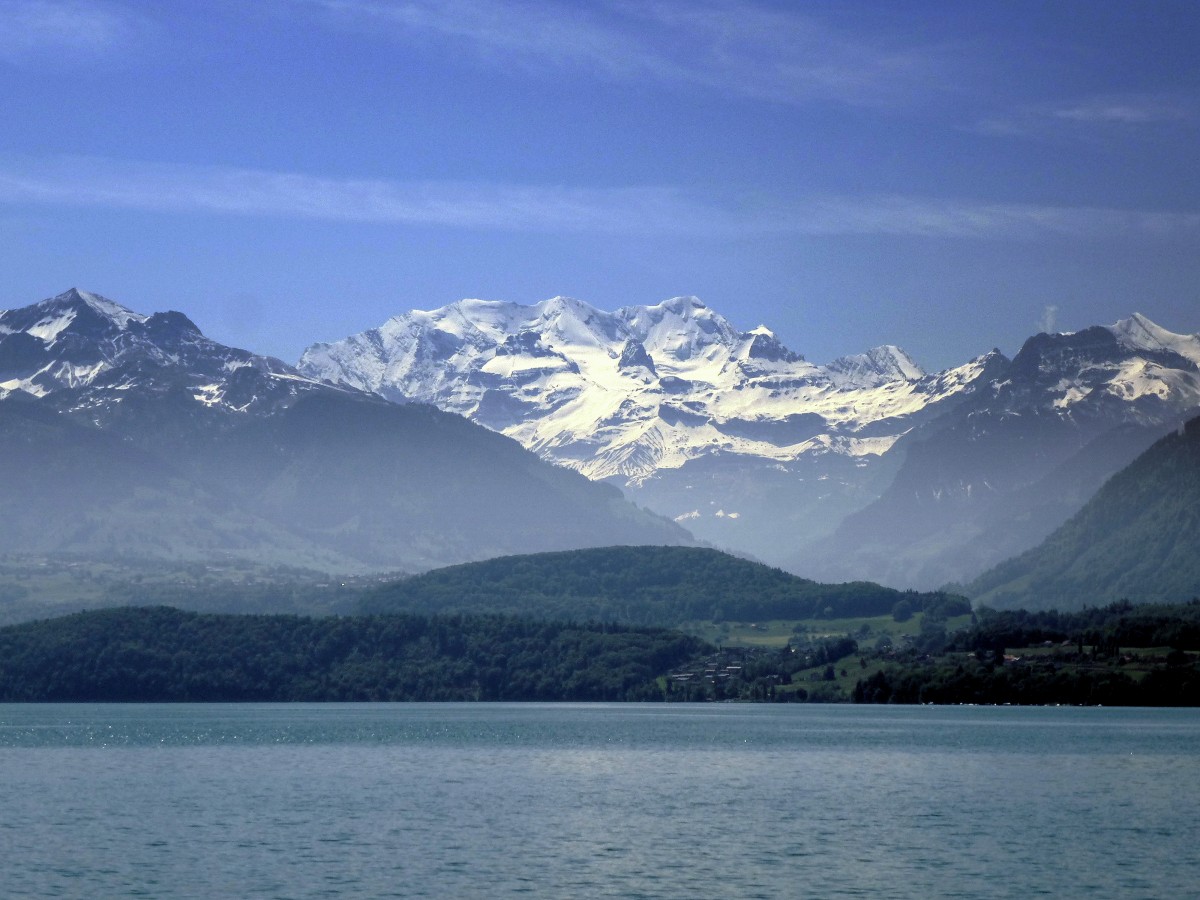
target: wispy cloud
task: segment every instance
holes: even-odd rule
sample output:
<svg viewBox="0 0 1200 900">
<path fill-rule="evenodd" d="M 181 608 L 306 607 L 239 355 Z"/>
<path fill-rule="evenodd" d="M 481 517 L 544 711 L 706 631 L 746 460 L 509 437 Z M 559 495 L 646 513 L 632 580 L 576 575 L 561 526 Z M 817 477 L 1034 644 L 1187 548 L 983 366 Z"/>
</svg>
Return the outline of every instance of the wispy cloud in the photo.
<svg viewBox="0 0 1200 900">
<path fill-rule="evenodd" d="M 866 197 L 836 198 L 804 202 L 786 214 L 794 231 L 812 234 L 876 234 L 985 239 L 1027 240 L 1053 236 L 1080 239 L 1119 237 L 1200 237 L 1200 213 L 1189 213 L 1012 203 L 999 203 L 962 199 L 941 199 L 891 195 Z"/>
<path fill-rule="evenodd" d="M 906 102 L 916 95 L 943 89 L 948 80 L 949 61 L 942 50 L 888 36 L 868 37 L 866 28 L 852 35 L 792 8 L 767 8 L 751 2 L 629 2 L 617 0 L 599 4 L 481 0 L 300 0 L 322 10 L 343 25 L 368 29 L 400 41 L 425 41 L 434 36 L 458 42 L 495 67 L 524 70 L 573 69 L 609 79 L 628 80 L 650 79 L 680 85 L 697 85 L 729 94 L 792 103 L 824 99 L 866 106 Z"/>
<path fill-rule="evenodd" d="M 1055 305 L 1046 305 L 1037 325 L 1039 332 L 1050 334 L 1055 333 L 1057 329 L 1059 306 Z"/>
<path fill-rule="evenodd" d="M 829 100 L 868 105 L 901 103 L 917 95 L 943 90 L 954 66 L 952 58 L 943 48 L 913 43 L 895 37 L 871 36 L 869 28 L 850 34 L 790 8 L 767 9 L 751 3 L 713 4 L 658 3 L 644 5 L 644 15 L 662 27 L 680 50 L 690 80 L 742 94 L 786 102 Z"/>
<path fill-rule="evenodd" d="M 0 199 L 1 203 L 230 215 L 516 231 L 698 236 L 702 237 L 884 235 L 978 239 L 1026 240 L 1052 236 L 1080 239 L 1138 236 L 1171 239 L 1200 237 L 1200 214 L 1023 204 L 988 203 L 903 196 L 829 197 L 766 202 L 660 186 L 589 188 L 456 182 L 332 179 L 303 174 L 230 168 L 151 164 L 82 157 L 61 157 L 50 160 L 0 160 Z"/>
<path fill-rule="evenodd" d="M 93 206 L 168 212 L 196 212 L 276 216 L 351 222 L 413 224 L 517 230 L 619 231 L 674 228 L 676 217 L 688 209 L 688 201 L 676 191 L 661 188 L 593 189 L 424 181 L 402 182 L 362 179 L 331 179 L 303 174 L 229 168 L 136 163 L 84 157 L 62 157 L 51 160 L 0 164 L 0 202 Z"/>
<path fill-rule="evenodd" d="M 981 120 L 975 129 L 981 132 L 999 135 L 1036 136 L 1052 137 L 1095 132 L 1098 128 L 1104 130 L 1157 127 L 1193 123 L 1198 119 L 1198 104 L 1190 98 L 1176 94 L 1140 94 L 1104 94 L 1078 99 L 1072 102 L 1026 106 Z"/>
<path fill-rule="evenodd" d="M 144 17 L 127 8 L 111 3 L 94 0 L 0 0 L 0 60 L 18 64 L 39 62 L 49 56 L 69 55 L 73 58 L 98 58 L 126 49 L 148 30 L 148 22 Z"/>
<path fill-rule="evenodd" d="M 1175 96 L 1149 95 L 1110 95 L 1091 98 L 1078 103 L 1054 109 L 1050 114 L 1058 119 L 1077 122 L 1128 125 L 1181 122 L 1193 119 L 1195 115 L 1195 106 Z"/>
</svg>

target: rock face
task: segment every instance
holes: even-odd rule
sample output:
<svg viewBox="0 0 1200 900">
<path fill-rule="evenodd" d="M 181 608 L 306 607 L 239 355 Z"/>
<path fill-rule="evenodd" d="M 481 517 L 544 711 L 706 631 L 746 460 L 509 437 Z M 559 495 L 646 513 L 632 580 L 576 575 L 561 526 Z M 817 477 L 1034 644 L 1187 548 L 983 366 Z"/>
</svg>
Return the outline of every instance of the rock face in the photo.
<svg viewBox="0 0 1200 900">
<path fill-rule="evenodd" d="M 326 385 L 283 363 L 212 342 L 179 312 L 141 315 L 96 295 L 74 290 L 22 309 L 0 312 L 0 448 L 13 476 L 0 496 L 0 537 L 8 553 L 67 553 L 196 560 L 241 558 L 342 572 L 423 568 L 511 553 L 617 544 L 690 543 L 693 539 L 680 527 L 636 508 L 613 489 L 541 461 L 511 440 L 427 405 L 398 406 L 359 389 Z"/>
<path fill-rule="evenodd" d="M 68 397 L 105 413 L 120 407 L 128 396 L 188 391 L 205 407 L 232 412 L 268 412 L 293 400 L 298 394 L 326 390 L 279 360 L 223 346 L 206 338 L 186 316 L 176 311 L 143 316 L 100 296 L 75 289 L 24 308 L 0 312 L 0 399 L 17 391 L 37 397 L 53 395 L 60 406 Z"/>
<path fill-rule="evenodd" d="M 1011 361 L 995 350 L 947 371 L 928 375 L 901 349 L 888 345 L 819 366 L 807 361 L 764 327 L 743 333 L 694 297 L 606 312 L 561 296 L 533 306 L 473 299 L 396 316 L 377 329 L 306 350 L 297 368 L 307 377 L 377 393 L 393 401 L 432 403 L 502 432 L 548 460 L 618 485 L 639 503 L 687 525 L 697 536 L 823 580 L 866 578 L 904 587 L 932 587 L 973 576 L 988 566 L 1037 542 L 1083 504 L 1099 484 L 1200 403 L 1200 337 L 1172 334 L 1141 316 L 1069 335 L 1036 335 Z"/>
</svg>

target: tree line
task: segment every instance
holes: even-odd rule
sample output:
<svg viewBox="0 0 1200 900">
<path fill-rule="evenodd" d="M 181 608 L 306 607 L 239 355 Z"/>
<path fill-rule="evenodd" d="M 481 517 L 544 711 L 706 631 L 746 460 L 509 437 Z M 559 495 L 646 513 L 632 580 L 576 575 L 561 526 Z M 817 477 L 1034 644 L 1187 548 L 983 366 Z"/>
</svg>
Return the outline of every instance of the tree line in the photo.
<svg viewBox="0 0 1200 900">
<path fill-rule="evenodd" d="M 896 703 L 1062 704 L 1132 706 L 1200 706 L 1200 665 L 1195 654 L 1200 650 L 1200 598 L 1185 604 L 1131 604 L 1127 601 L 1071 612 L 978 609 L 973 627 L 923 644 L 919 638 L 907 653 L 893 654 L 883 668 L 858 681 L 851 696 L 855 703 Z"/>
</svg>

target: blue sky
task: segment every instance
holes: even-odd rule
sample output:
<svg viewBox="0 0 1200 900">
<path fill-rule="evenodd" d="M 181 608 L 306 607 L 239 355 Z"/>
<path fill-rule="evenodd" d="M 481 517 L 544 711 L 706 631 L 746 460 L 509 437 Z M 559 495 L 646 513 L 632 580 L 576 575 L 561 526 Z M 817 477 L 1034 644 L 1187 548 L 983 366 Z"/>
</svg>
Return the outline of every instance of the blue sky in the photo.
<svg viewBox="0 0 1200 900">
<path fill-rule="evenodd" d="M 997 345 L 1011 355 L 1031 333 L 1107 324 L 1138 310 L 1175 332 L 1200 331 L 1200 3 L 1193 2 L 696 2 L 497 2 L 493 0 L 173 0 L 0 0 L 0 308 L 22 306 L 75 285 L 141 310 L 182 309 L 213 338 L 294 361 L 306 345 L 374 327 L 395 313 L 475 297 L 531 303 L 562 293 L 608 309 L 693 293 L 745 330 L 765 322 L 792 348 L 818 363 L 887 342 L 902 345 L 930 370 L 957 364 Z"/>
</svg>

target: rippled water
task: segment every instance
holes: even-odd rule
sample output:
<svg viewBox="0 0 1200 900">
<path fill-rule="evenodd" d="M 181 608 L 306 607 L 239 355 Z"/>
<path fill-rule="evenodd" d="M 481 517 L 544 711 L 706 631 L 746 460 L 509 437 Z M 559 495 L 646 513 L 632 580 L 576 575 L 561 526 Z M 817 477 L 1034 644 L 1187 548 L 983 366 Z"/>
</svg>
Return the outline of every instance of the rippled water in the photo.
<svg viewBox="0 0 1200 900">
<path fill-rule="evenodd" d="M 488 897 L 526 895 L 545 897 L 1146 897 L 1194 896 L 1200 879 L 1200 715 L 1182 710 L 595 705 L 0 705 L 0 894 L 7 897 Z"/>
</svg>

